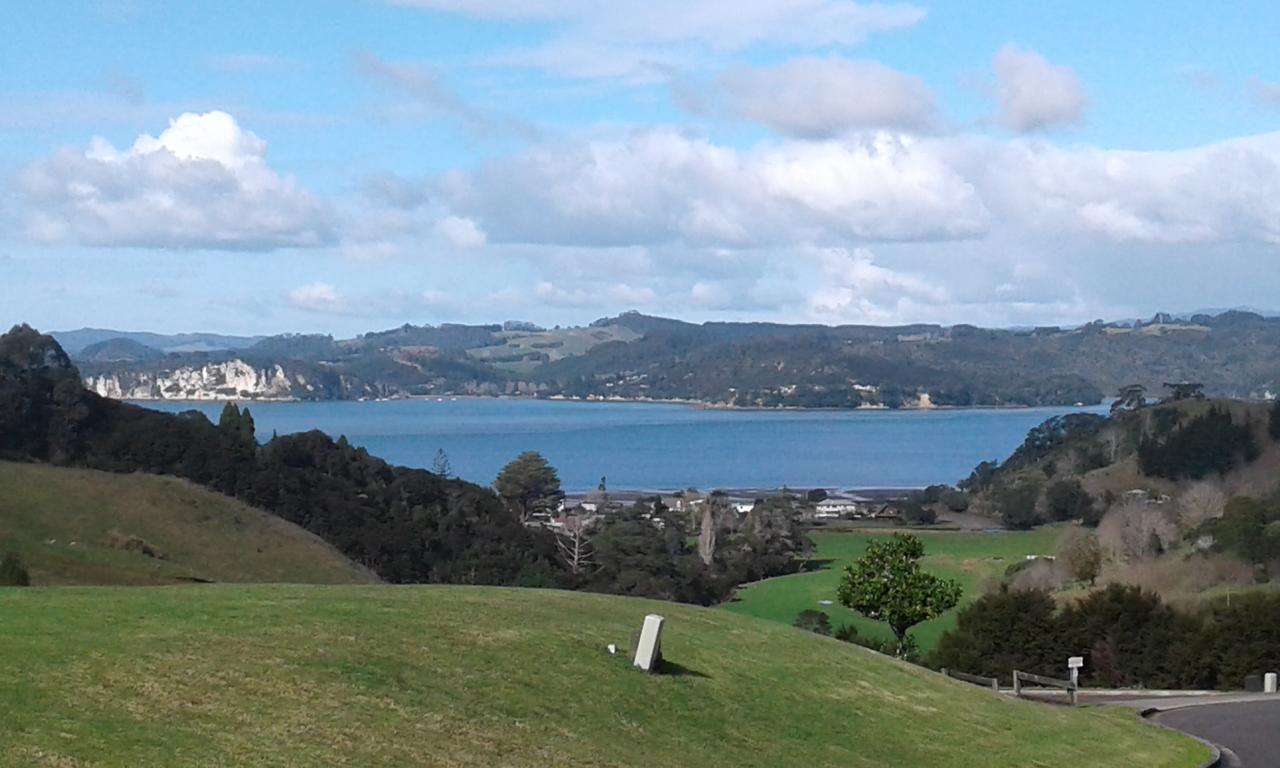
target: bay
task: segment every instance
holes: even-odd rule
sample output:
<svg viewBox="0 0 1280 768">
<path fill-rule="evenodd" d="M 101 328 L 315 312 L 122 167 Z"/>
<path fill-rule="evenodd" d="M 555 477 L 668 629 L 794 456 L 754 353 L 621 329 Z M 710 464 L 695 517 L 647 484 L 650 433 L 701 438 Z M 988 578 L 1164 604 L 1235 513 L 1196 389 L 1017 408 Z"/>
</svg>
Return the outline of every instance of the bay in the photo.
<svg viewBox="0 0 1280 768">
<path fill-rule="evenodd" d="M 445 450 L 456 475 L 487 486 L 506 463 L 523 451 L 539 451 L 558 469 L 565 488 L 572 492 L 594 489 L 605 476 L 611 489 L 671 490 L 692 487 L 701 488 L 907 488 L 960 481 L 982 460 L 1006 458 L 1023 440 L 1028 430 L 1052 416 L 1078 411 L 1105 412 L 1105 408 L 964 409 L 879 411 L 717 410 L 674 404 L 459 398 L 442 400 L 423 400 L 248 403 L 260 437 L 318 429 L 334 437 L 341 435 L 394 464 L 430 468 L 437 449 Z M 199 410 L 216 422 L 223 402 L 147 402 L 139 405 L 170 412 Z"/>
</svg>

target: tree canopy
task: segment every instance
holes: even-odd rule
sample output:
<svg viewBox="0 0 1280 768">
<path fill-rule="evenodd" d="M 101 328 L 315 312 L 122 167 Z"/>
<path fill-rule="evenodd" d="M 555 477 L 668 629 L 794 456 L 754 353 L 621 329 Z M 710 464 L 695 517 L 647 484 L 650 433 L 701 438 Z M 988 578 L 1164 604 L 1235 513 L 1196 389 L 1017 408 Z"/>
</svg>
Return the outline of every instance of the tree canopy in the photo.
<svg viewBox="0 0 1280 768">
<path fill-rule="evenodd" d="M 494 487 L 498 494 L 519 517 L 522 522 L 527 522 L 534 514 L 553 512 L 564 497 L 557 471 L 537 452 L 529 451 L 521 454 L 502 469 L 495 480 Z"/>
<path fill-rule="evenodd" d="M 907 656 L 914 650 L 908 631 L 917 624 L 935 618 L 956 605 L 961 595 L 961 586 L 955 581 L 934 576 L 923 571 L 919 562 L 924 555 L 924 544 L 917 536 L 895 533 L 889 540 L 871 542 L 862 558 L 847 567 L 837 593 L 841 604 L 871 619 L 887 623 L 894 634 L 897 642 L 896 655 Z"/>
</svg>

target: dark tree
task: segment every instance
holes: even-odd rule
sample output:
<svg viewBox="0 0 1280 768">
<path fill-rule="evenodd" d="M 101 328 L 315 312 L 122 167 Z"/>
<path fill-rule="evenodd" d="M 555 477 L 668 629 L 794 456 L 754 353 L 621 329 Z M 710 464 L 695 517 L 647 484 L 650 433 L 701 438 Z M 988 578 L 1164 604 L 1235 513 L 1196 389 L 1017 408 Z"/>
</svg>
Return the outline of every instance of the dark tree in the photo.
<svg viewBox="0 0 1280 768">
<path fill-rule="evenodd" d="M 24 562 L 15 553 L 7 553 L 0 561 L 0 586 L 19 587 L 25 587 L 30 586 L 30 575 Z"/>
<path fill-rule="evenodd" d="M 452 476 L 452 471 L 451 464 L 447 455 L 443 448 L 438 448 L 434 457 L 431 471 L 438 476 L 446 479 Z"/>
<path fill-rule="evenodd" d="M 1269 433 L 1272 438 L 1276 440 L 1280 440 L 1280 396 L 1275 401 L 1271 409 L 1269 421 Z"/>
<path fill-rule="evenodd" d="M 825 612 L 814 609 L 806 609 L 797 614 L 792 626 L 808 631 L 825 636 L 831 636 L 833 631 L 829 616 Z"/>
<path fill-rule="evenodd" d="M 557 471 L 538 452 L 525 452 L 504 467 L 495 480 L 494 487 L 498 494 L 517 515 L 522 522 L 527 522 L 534 514 L 552 512 L 564 497 Z"/>
<path fill-rule="evenodd" d="M 1073 478 L 1055 481 L 1048 486 L 1045 493 L 1046 506 L 1050 517 L 1056 521 L 1081 520 L 1089 524 L 1096 524 L 1097 518 L 1094 500 L 1084 489 L 1079 480 Z"/>
<path fill-rule="evenodd" d="M 1056 608 L 1053 598 L 1041 590 L 1007 591 L 983 596 L 959 612 L 956 627 L 944 635 L 930 660 L 931 665 L 985 676 L 996 677 L 1011 683 L 1011 670 L 1016 669 L 1046 675 L 1059 673 L 1064 659 L 1055 618 Z"/>
</svg>

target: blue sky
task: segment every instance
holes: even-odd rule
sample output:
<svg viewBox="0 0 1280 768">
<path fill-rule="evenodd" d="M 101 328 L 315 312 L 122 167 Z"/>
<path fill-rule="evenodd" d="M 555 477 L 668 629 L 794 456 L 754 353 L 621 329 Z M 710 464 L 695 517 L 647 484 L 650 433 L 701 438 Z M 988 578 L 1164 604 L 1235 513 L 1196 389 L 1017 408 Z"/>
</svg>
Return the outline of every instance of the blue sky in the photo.
<svg viewBox="0 0 1280 768">
<path fill-rule="evenodd" d="M 858 3 L 847 0 L 656 0 L 607 4 L 577 0 L 447 0 L 163 3 L 144 0 L 17 4 L 0 34 L 0 323 L 25 321 L 50 330 L 88 325 L 166 331 L 354 333 L 409 322 L 532 320 L 567 325 L 630 309 L 689 318 L 840 322 L 1068 323 L 1205 307 L 1280 306 L 1280 67 L 1270 31 L 1280 26 L 1275 3 Z"/>
</svg>

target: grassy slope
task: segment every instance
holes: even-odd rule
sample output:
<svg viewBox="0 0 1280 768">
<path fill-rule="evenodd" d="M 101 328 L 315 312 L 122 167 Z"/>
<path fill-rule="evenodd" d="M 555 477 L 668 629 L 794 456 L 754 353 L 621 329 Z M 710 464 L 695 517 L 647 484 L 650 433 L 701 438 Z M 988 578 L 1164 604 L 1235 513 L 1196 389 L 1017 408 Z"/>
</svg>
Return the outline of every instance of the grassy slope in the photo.
<svg viewBox="0 0 1280 768">
<path fill-rule="evenodd" d="M 170 584 L 189 579 L 240 582 L 364 583 L 372 578 L 315 536 L 286 521 L 178 479 L 145 475 L 119 475 L 92 471 L 0 462 L 0 552 L 16 551 L 28 565 L 35 584 Z M 138 536 L 164 557 L 158 558 L 112 546 L 112 538 Z"/>
<path fill-rule="evenodd" d="M 807 608 L 822 610 L 831 616 L 833 625 L 854 624 L 862 636 L 890 639 L 892 635 L 885 625 L 870 621 L 836 603 L 836 592 L 845 565 L 862 555 L 869 540 L 888 537 L 891 531 L 862 533 L 815 533 L 811 535 L 817 548 L 815 557 L 832 561 L 825 570 L 767 580 L 741 590 L 737 600 L 724 606 L 730 611 L 790 624 L 798 613 Z M 1045 527 L 1034 531 L 993 533 L 945 532 L 913 532 L 922 538 L 926 546 L 925 571 L 956 579 L 963 585 L 962 605 L 980 595 L 983 581 L 991 576 L 1001 575 L 1009 565 L 1024 560 L 1027 554 L 1053 555 L 1064 529 L 1060 527 Z M 912 632 L 923 651 L 931 650 L 943 633 L 955 625 L 954 610 L 935 620 L 920 625 Z M 833 605 L 821 605 L 819 600 L 832 600 Z"/>
<path fill-rule="evenodd" d="M 1205 749 L 1177 735 L 1142 724 L 1132 713 L 1107 709 L 1076 710 L 1009 700 L 828 638 L 726 612 L 599 595 L 468 587 L 246 587 L 221 585 L 142 589 L 86 588 L 0 590 L 6 629 L 0 638 L 0 759 L 4 766 L 771 766 L 1081 766 L 1195 766 Z M 683 675 L 650 677 L 631 669 L 625 657 L 606 654 L 606 642 L 626 643 L 645 613 L 665 613 L 664 654 L 687 670 Z"/>
</svg>

